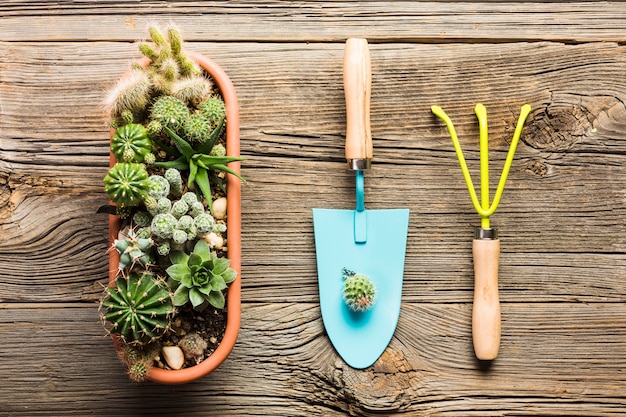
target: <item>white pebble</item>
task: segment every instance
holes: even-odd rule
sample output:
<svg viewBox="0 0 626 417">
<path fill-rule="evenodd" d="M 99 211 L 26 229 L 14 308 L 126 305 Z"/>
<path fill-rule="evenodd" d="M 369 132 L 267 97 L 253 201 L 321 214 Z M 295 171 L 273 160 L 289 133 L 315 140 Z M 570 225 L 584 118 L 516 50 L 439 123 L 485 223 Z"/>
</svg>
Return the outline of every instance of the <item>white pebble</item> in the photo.
<svg viewBox="0 0 626 417">
<path fill-rule="evenodd" d="M 177 346 L 164 346 L 162 349 L 162 355 L 165 360 L 170 368 L 177 370 L 181 369 L 183 366 L 185 361 L 183 351 Z"/>
<path fill-rule="evenodd" d="M 219 235 L 214 232 L 211 232 L 204 236 L 204 240 L 208 243 L 211 248 L 220 249 L 222 249 L 224 244 L 224 239 Z"/>
<path fill-rule="evenodd" d="M 226 218 L 227 206 L 227 200 L 225 197 L 221 197 L 212 202 L 213 214 L 213 215 L 216 220 L 223 220 Z"/>
</svg>

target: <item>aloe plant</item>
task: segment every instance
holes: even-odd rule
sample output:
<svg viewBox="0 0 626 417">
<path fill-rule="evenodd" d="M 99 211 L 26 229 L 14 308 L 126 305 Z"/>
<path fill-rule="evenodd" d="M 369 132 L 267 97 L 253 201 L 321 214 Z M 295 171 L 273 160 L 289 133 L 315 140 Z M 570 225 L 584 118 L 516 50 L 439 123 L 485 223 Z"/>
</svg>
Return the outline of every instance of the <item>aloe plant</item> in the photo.
<svg viewBox="0 0 626 417">
<path fill-rule="evenodd" d="M 171 138 L 176 148 L 177 159 L 172 161 L 156 162 L 155 166 L 189 171 L 187 186 L 191 187 L 194 183 L 200 190 L 206 200 L 209 210 L 213 213 L 212 204 L 211 187 L 209 177 L 223 188 L 223 184 L 219 178 L 215 174 L 215 170 L 226 172 L 244 180 L 239 174 L 227 166 L 228 163 L 243 160 L 243 158 L 230 156 L 214 156 L 210 154 L 222 130 L 225 120 L 223 117 L 218 125 L 204 142 L 192 145 L 167 126 L 163 127 Z"/>
</svg>

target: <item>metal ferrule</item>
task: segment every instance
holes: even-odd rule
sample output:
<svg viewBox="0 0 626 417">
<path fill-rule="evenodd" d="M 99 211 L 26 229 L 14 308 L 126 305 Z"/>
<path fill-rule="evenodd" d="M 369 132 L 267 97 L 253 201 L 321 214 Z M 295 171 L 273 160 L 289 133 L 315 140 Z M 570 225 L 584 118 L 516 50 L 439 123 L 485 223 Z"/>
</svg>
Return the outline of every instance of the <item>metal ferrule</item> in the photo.
<svg viewBox="0 0 626 417">
<path fill-rule="evenodd" d="M 371 159 L 369 158 L 360 158 L 358 159 L 347 159 L 348 165 L 351 170 L 361 170 L 370 169 L 371 165 Z"/>
<path fill-rule="evenodd" d="M 478 227 L 475 231 L 475 239 L 478 240 L 497 240 L 498 238 L 498 233 L 496 228 L 484 228 Z"/>
</svg>

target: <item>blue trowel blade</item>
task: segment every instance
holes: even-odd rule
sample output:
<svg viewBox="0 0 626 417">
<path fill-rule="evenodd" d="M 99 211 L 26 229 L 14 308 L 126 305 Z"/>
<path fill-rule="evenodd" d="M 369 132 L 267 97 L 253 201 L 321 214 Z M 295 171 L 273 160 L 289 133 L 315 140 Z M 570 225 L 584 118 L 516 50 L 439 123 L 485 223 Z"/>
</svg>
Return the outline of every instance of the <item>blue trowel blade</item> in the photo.
<svg viewBox="0 0 626 417">
<path fill-rule="evenodd" d="M 409 215 L 409 209 L 373 210 L 366 210 L 367 220 L 367 241 L 363 243 L 355 243 L 354 225 L 355 219 L 354 210 L 313 209 L 313 215 L 321 311 L 323 322 L 330 340 L 337 352 L 348 365 L 354 368 L 361 369 L 371 366 L 382 354 L 393 336 L 399 318 Z M 377 300 L 371 309 L 362 313 L 352 312 L 342 299 L 343 268 L 367 275 L 373 280 L 377 290 Z"/>
</svg>

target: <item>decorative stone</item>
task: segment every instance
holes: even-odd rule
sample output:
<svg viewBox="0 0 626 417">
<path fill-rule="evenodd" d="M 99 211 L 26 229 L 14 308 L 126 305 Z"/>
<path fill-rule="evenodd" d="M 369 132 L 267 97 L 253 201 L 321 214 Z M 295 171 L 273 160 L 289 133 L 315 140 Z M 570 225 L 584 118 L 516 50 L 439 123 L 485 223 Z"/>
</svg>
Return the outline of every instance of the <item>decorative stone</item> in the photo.
<svg viewBox="0 0 626 417">
<path fill-rule="evenodd" d="M 212 202 L 213 214 L 213 215 L 216 220 L 223 220 L 226 218 L 227 206 L 227 200 L 225 197 L 221 197 Z"/>
<path fill-rule="evenodd" d="M 224 243 L 224 239 L 219 235 L 213 232 L 207 234 L 204 238 L 204 240 L 208 243 L 211 248 L 218 249 L 218 250 L 223 248 Z"/>
<path fill-rule="evenodd" d="M 175 370 L 178 370 L 182 368 L 185 360 L 183 352 L 178 346 L 164 346 L 162 349 L 162 355 L 166 362 L 169 367 Z"/>
</svg>

